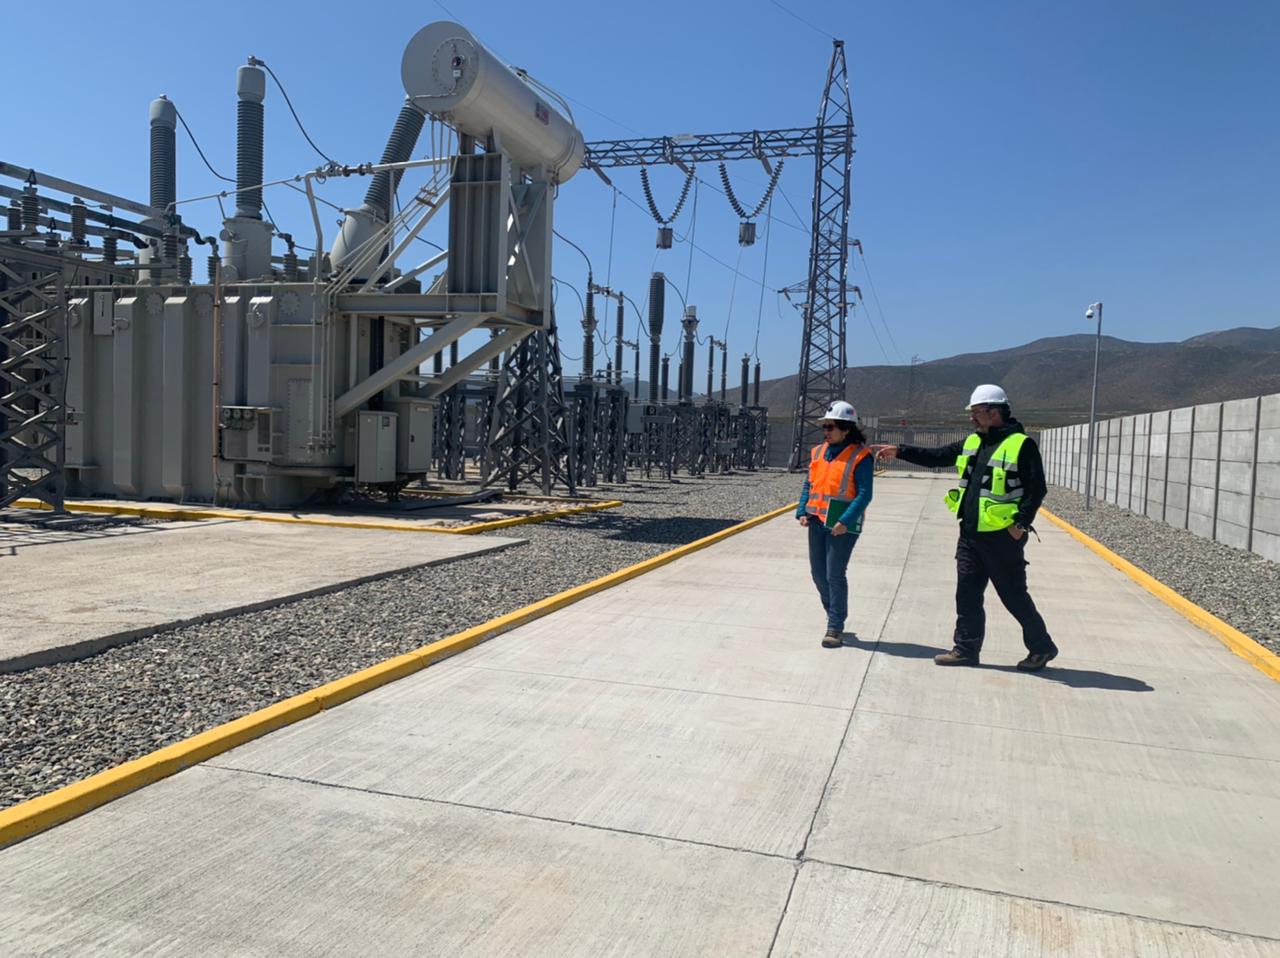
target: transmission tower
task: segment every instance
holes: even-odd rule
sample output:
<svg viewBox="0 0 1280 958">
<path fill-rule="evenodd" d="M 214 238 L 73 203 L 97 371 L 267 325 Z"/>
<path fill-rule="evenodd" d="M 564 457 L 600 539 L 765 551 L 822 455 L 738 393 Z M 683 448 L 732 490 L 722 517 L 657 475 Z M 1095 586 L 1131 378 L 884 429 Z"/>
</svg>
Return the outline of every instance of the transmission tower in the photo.
<svg viewBox="0 0 1280 958">
<path fill-rule="evenodd" d="M 811 245 L 805 305 L 801 312 L 804 326 L 794 414 L 790 468 L 799 468 L 806 449 L 819 441 L 818 418 L 832 401 L 845 399 L 846 379 L 847 279 L 849 239 L 850 175 L 854 133 L 843 41 L 835 39 L 817 123 Z"/>
<path fill-rule="evenodd" d="M 689 178 L 693 163 L 754 159 L 760 161 L 772 178 L 775 171 L 771 158 L 815 155 L 811 252 L 802 310 L 803 336 L 790 465 L 798 467 L 807 437 L 817 440 L 816 419 L 831 400 L 844 398 L 846 382 L 846 330 L 850 288 L 847 284 L 848 256 L 849 182 L 854 133 L 843 41 L 835 39 L 816 127 L 747 131 L 719 134 L 695 134 L 588 142 L 583 165 L 612 185 L 603 172 L 605 168 L 669 164 L 680 166 Z M 657 347 L 653 348 L 650 379 L 657 379 Z M 649 333 L 655 334 L 651 316 Z M 651 382 L 651 398 L 657 398 Z"/>
</svg>

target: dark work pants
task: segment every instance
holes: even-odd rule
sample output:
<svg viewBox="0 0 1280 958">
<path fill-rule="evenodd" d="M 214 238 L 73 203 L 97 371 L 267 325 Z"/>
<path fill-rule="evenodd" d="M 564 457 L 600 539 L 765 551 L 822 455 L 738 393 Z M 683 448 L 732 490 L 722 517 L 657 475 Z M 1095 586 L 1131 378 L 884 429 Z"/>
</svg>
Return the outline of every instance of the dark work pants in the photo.
<svg viewBox="0 0 1280 958">
<path fill-rule="evenodd" d="M 816 516 L 810 516 L 808 531 L 809 554 L 812 578 L 819 593 L 823 608 L 827 615 L 827 628 L 842 632 L 848 614 L 848 592 L 847 569 L 858 535 L 848 531 L 842 536 L 834 536 Z"/>
<path fill-rule="evenodd" d="M 1044 622 L 1028 592 L 1024 551 L 1028 536 L 1016 541 L 1006 529 L 997 532 L 979 533 L 971 537 L 960 536 L 956 552 L 957 573 L 955 647 L 975 655 L 980 652 L 985 632 L 984 594 L 989 581 L 993 585 L 1003 605 L 1022 627 L 1024 644 L 1030 653 L 1046 653 L 1056 650 Z"/>
</svg>

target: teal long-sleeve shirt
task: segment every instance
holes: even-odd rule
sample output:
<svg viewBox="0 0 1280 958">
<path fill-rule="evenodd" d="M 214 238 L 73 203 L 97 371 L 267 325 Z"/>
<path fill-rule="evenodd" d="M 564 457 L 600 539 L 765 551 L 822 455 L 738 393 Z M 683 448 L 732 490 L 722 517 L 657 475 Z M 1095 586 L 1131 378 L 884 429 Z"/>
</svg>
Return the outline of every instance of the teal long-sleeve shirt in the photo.
<svg viewBox="0 0 1280 958">
<path fill-rule="evenodd" d="M 854 477 L 857 494 L 838 521 L 851 530 L 857 530 L 867 507 L 872 500 L 874 477 L 874 456 L 867 456 L 855 468 Z M 804 516 L 810 491 L 810 484 L 806 473 L 796 513 L 797 518 Z M 829 447 L 824 458 L 829 461 L 835 458 L 845 447 L 841 445 L 837 447 Z"/>
</svg>

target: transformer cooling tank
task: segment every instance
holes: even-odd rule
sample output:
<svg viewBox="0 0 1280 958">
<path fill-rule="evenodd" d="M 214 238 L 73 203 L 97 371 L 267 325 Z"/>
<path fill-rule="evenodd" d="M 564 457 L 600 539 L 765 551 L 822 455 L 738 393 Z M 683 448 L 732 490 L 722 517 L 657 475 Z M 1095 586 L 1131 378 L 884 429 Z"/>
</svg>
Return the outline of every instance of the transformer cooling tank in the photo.
<svg viewBox="0 0 1280 958">
<path fill-rule="evenodd" d="M 583 162 L 585 146 L 581 132 L 548 102 L 548 98 L 525 82 L 475 39 L 465 27 L 450 21 L 438 21 L 423 28 L 409 41 L 402 60 L 402 80 L 407 95 L 422 109 L 451 123 L 458 131 L 482 140 L 495 131 L 500 147 L 516 164 L 527 168 L 543 166 L 561 184 L 571 178 Z"/>
</svg>

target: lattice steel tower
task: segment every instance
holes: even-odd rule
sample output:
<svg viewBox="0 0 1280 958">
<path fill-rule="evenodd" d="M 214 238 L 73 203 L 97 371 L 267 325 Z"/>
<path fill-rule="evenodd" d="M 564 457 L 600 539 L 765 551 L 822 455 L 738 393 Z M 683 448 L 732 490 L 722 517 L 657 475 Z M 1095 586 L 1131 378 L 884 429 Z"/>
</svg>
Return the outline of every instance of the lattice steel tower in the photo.
<svg viewBox="0 0 1280 958">
<path fill-rule="evenodd" d="M 817 419 L 831 402 L 845 398 L 846 380 L 847 279 L 849 242 L 850 174 L 854 134 L 843 40 L 835 40 L 817 121 L 811 243 L 806 298 L 802 314 L 804 326 L 794 414 L 790 468 L 799 468 L 808 448 L 818 442 Z"/>
</svg>

